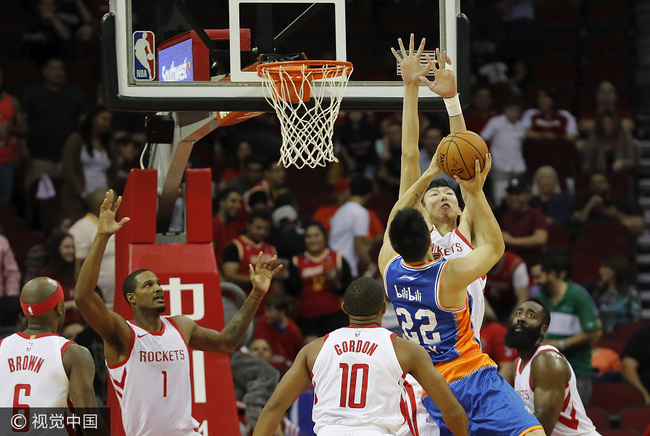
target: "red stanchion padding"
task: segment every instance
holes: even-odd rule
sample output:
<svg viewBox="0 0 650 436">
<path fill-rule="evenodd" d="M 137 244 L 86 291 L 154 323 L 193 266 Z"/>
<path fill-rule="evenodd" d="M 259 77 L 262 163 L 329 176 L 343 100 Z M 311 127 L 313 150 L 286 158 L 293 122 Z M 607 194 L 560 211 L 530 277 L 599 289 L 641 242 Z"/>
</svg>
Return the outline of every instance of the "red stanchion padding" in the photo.
<svg viewBox="0 0 650 436">
<path fill-rule="evenodd" d="M 186 218 L 187 243 L 212 243 L 212 180 L 211 169 L 206 169 L 190 169 L 186 170 Z"/>
</svg>

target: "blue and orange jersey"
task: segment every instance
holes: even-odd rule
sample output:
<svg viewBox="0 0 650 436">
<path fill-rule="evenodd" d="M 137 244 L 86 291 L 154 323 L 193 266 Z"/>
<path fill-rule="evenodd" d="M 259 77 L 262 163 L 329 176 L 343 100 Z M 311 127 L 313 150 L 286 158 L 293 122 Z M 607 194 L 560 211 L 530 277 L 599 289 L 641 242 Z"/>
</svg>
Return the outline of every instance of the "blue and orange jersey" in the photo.
<svg viewBox="0 0 650 436">
<path fill-rule="evenodd" d="M 438 254 L 434 254 L 434 261 L 416 267 L 408 264 L 399 255 L 393 258 L 387 265 L 383 275 L 386 292 L 393 305 L 405 339 L 420 343 L 430 355 L 435 366 L 448 382 L 460 378 L 481 368 L 496 365 L 480 348 L 472 327 L 470 310 L 471 304 L 469 293 L 463 307 L 447 308 L 442 306 L 439 296 L 440 281 L 449 260 Z M 446 365 L 453 361 L 454 365 Z"/>
</svg>

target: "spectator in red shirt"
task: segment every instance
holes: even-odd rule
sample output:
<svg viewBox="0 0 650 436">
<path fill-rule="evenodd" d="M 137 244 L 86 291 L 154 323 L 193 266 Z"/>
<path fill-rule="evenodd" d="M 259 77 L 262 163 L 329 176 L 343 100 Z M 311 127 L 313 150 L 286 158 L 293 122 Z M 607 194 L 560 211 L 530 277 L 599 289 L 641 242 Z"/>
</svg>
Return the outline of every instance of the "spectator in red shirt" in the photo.
<svg viewBox="0 0 650 436">
<path fill-rule="evenodd" d="M 506 190 L 507 194 L 506 201 L 506 210 L 499 219 L 503 234 L 503 238 L 506 245 L 506 249 L 521 257 L 526 263 L 529 269 L 534 261 L 540 256 L 548 238 L 548 226 L 546 217 L 543 212 L 536 208 L 530 206 L 531 192 L 532 187 L 524 175 L 511 179 Z"/>
<path fill-rule="evenodd" d="M 574 116 L 568 111 L 557 108 L 557 97 L 555 91 L 550 87 L 546 87 L 539 90 L 537 94 L 537 108 L 529 109 L 525 112 L 522 118 L 522 122 L 526 127 L 526 137 L 530 138 L 553 139 L 557 138 L 571 140 L 575 140 L 578 135 L 577 123 Z"/>
<path fill-rule="evenodd" d="M 268 237 L 271 225 L 271 216 L 269 212 L 262 210 L 255 210 L 248 215 L 246 222 L 246 228 L 245 233 L 235 238 L 223 251 L 223 261 L 222 268 L 224 281 L 231 282 L 241 287 L 247 295 L 251 292 L 252 286 L 249 274 L 249 265 L 256 265 L 259 253 L 262 252 L 262 261 L 266 262 L 277 254 L 275 247 L 265 242 L 266 238 Z"/>
<path fill-rule="evenodd" d="M 321 223 L 313 222 L 306 227 L 305 238 L 306 251 L 298 256 L 293 257 L 289 270 L 289 279 L 287 283 L 287 288 L 290 293 L 298 298 L 297 305 L 297 322 L 303 332 L 314 332 L 318 336 L 322 336 L 338 328 L 348 325 L 348 318 L 341 308 L 341 298 L 346 288 L 352 280 L 350 267 L 341 255 L 329 249 L 327 243 L 327 233 Z"/>
<path fill-rule="evenodd" d="M 221 267 L 223 260 L 222 255 L 225 248 L 231 243 L 233 239 L 240 235 L 243 229 L 240 221 L 236 220 L 240 212 L 242 195 L 235 189 L 229 188 L 219 193 L 215 202 L 217 211 L 212 220 L 214 248 L 218 267 Z"/>
<path fill-rule="evenodd" d="M 294 321 L 289 318 L 287 314 L 291 307 L 291 298 L 282 292 L 274 292 L 266 299 L 264 315 L 260 318 L 255 330 L 255 337 L 265 339 L 271 345 L 272 357 L 272 365 L 283 374 L 289 369 L 298 353 L 302 347 L 303 343 L 302 333 Z"/>
</svg>

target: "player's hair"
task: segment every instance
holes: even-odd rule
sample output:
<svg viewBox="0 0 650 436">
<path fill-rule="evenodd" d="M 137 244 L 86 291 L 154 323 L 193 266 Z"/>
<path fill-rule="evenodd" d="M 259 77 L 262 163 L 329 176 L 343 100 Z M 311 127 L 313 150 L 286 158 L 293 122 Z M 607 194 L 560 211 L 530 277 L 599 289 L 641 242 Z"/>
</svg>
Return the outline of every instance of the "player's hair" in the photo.
<svg viewBox="0 0 650 436">
<path fill-rule="evenodd" d="M 125 279 L 123 283 L 123 295 L 128 304 L 127 294 L 135 292 L 136 283 L 136 279 L 138 275 L 142 273 L 151 270 L 145 269 L 138 269 L 128 275 Z"/>
<path fill-rule="evenodd" d="M 279 311 L 288 312 L 291 307 L 292 307 L 293 301 L 290 296 L 289 296 L 283 292 L 274 292 L 269 294 L 265 302 L 265 306 L 274 308 Z"/>
<path fill-rule="evenodd" d="M 384 303 L 384 291 L 378 281 L 369 277 L 362 277 L 353 281 L 346 289 L 344 297 L 344 308 L 347 313 L 352 316 L 371 316 L 379 313 Z"/>
<path fill-rule="evenodd" d="M 551 314 L 548 305 L 542 300 L 538 297 L 532 297 L 525 301 L 529 301 L 534 302 L 538 304 L 542 307 L 542 324 L 544 324 L 548 326 L 550 325 L 551 318 Z"/>
<path fill-rule="evenodd" d="M 356 176 L 351 179 L 350 184 L 350 192 L 352 196 L 359 196 L 363 197 L 373 191 L 373 183 L 368 177 L 364 176 Z"/>
<path fill-rule="evenodd" d="M 430 232 L 427 224 L 424 218 L 418 210 L 409 207 L 405 207 L 397 212 L 390 225 L 389 232 L 389 237 L 391 244 L 395 251 L 403 257 L 404 261 L 408 263 L 422 260 L 430 248 Z"/>
<path fill-rule="evenodd" d="M 453 189 L 445 179 L 439 178 L 440 179 L 435 179 L 431 181 L 425 192 L 425 193 L 432 189 L 445 187 L 453 190 Z M 422 202 L 424 202 L 424 198 L 423 196 Z"/>
<path fill-rule="evenodd" d="M 270 223 L 272 222 L 272 218 L 270 212 L 267 211 L 262 209 L 255 209 L 251 211 L 251 213 L 247 216 L 246 221 L 249 225 L 250 224 L 254 222 L 254 220 L 258 218 L 266 221 Z"/>
<path fill-rule="evenodd" d="M 542 271 L 546 273 L 555 272 L 559 276 L 563 273 L 569 274 L 570 260 L 568 253 L 564 250 L 550 250 L 543 253 L 533 265 L 540 265 Z"/>
</svg>

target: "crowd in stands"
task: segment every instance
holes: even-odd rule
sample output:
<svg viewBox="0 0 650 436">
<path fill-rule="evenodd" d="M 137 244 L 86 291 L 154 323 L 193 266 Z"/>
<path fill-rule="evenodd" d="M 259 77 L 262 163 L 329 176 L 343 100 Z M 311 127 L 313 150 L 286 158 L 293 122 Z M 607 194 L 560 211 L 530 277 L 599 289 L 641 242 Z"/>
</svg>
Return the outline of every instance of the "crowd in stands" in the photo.
<svg viewBox="0 0 650 436">
<path fill-rule="evenodd" d="M 646 227 L 636 196 L 636 177 L 641 151 L 635 134 L 635 114 L 627 104 L 634 91 L 632 83 L 618 78 L 579 82 L 540 76 L 530 46 L 544 43 L 535 31 L 535 2 L 467 2 L 467 11 L 480 25 L 472 38 L 472 97 L 465 114 L 467 127 L 484 137 L 494 158 L 486 189 L 503 231 L 507 251 L 488 276 L 485 294 L 490 307 L 482 333 L 484 344 L 507 376 L 515 356 L 503 346 L 503 333 L 514 308 L 532 295 L 545 296 L 553 314 L 564 313 L 574 331 L 553 323 L 547 337 L 563 351 L 581 380 L 580 390 L 587 405 L 593 380 L 627 380 L 641 391 L 646 404 L 650 404 L 650 356 L 647 350 L 649 330 L 643 330 L 612 354 L 608 340 L 616 340 L 621 327 L 641 320 L 641 298 L 634 286 L 635 239 Z M 276 165 L 280 140 L 276 115 L 264 114 L 239 125 L 221 128 L 196 144 L 188 165 L 213 168 L 213 241 L 221 281 L 237 284 L 245 293 L 251 290 L 247 267 L 262 250 L 265 259 L 276 255 L 286 267 L 276 276 L 257 322 L 253 340 L 244 349 L 284 373 L 306 341 L 348 324 L 339 302 L 351 279 L 363 275 L 379 278 L 376 263 L 388 213 L 396 200 L 400 173 L 401 135 L 400 112 L 349 111 L 341 113 L 333 131 L 338 162 L 325 169 L 296 171 Z M 47 275 L 58 280 L 64 288 L 68 314 L 63 335 L 90 343 L 97 342 L 74 307 L 73 293 L 76 278 L 96 231 L 98 210 L 107 188 L 122 192 L 130 169 L 138 167 L 145 140 L 143 114 L 114 113 L 102 105 L 94 84 L 67 83 L 79 50 L 97 50 L 97 18 L 103 7 L 98 2 L 39 0 L 22 35 L 26 56 L 40 65 L 40 80 L 11 84 L 3 73 L 11 63 L 0 58 L 0 307 L 2 331 L 20 328 L 22 318 L 15 300 L 23 283 L 36 276 Z M 421 118 L 421 167 L 426 168 L 441 138 L 448 133 L 446 114 L 422 113 Z M 106 250 L 97 291 L 111 309 L 115 296 L 115 241 Z M 557 304 L 569 292 L 572 304 Z M 104 359 L 92 350 L 99 369 Z M 555 58 L 543 59 L 552 66 Z"/>
</svg>

